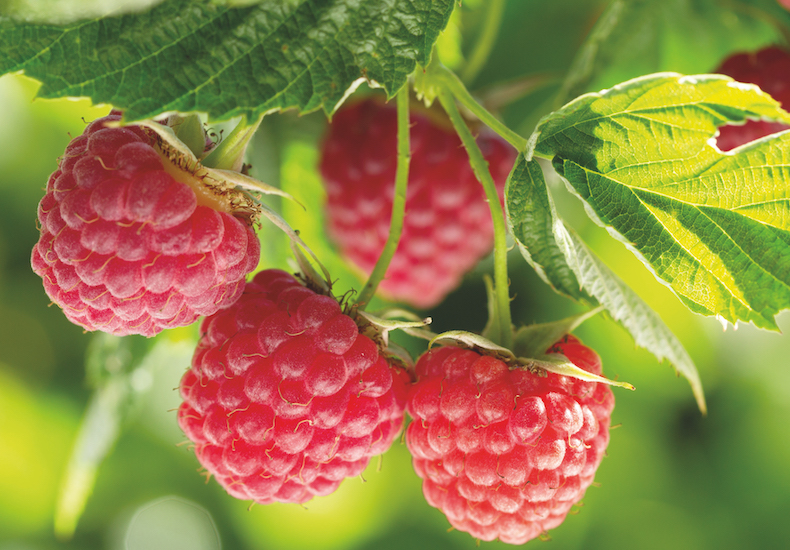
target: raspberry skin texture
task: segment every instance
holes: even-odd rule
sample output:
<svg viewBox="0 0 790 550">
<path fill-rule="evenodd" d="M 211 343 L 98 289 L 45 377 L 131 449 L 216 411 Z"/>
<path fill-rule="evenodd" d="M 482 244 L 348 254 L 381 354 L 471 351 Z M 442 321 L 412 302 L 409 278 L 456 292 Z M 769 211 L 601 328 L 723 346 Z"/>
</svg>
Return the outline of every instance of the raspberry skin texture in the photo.
<svg viewBox="0 0 790 550">
<path fill-rule="evenodd" d="M 415 471 L 423 481 L 423 493 L 428 503 L 444 512 L 452 527 L 485 541 L 497 539 L 510 544 L 522 544 L 559 525 L 592 482 L 609 440 L 610 417 L 614 404 L 613 394 L 607 385 L 583 381 L 551 373 L 541 377 L 523 369 L 511 369 L 500 360 L 471 350 L 449 346 L 429 350 L 416 363 L 417 381 L 410 391 L 407 409 L 413 420 L 406 430 L 406 443 L 412 455 Z M 601 374 L 600 358 L 570 334 L 549 351 L 562 353 L 577 366 L 595 374 Z"/>
<path fill-rule="evenodd" d="M 734 54 L 725 60 L 715 73 L 727 75 L 740 82 L 755 84 L 778 101 L 785 110 L 790 109 L 790 52 L 783 48 L 772 46 L 755 52 Z M 720 128 L 720 134 L 717 138 L 717 145 L 721 151 L 727 151 L 756 139 L 778 132 L 789 129 L 788 125 L 773 122 L 749 120 L 742 126 L 730 125 Z"/>
<path fill-rule="evenodd" d="M 191 368 L 184 374 L 180 389 L 184 401 L 178 411 L 179 425 L 193 444 L 198 461 L 233 497 L 265 504 L 277 502 L 301 503 L 334 492 L 344 479 L 362 474 L 371 457 L 385 452 L 402 430 L 409 379 L 406 371 L 389 363 L 372 339 L 362 334 L 351 317 L 342 312 L 337 300 L 311 291 L 286 272 L 268 269 L 255 275 L 236 304 L 205 319 Z"/>
<path fill-rule="evenodd" d="M 378 289 L 382 296 L 424 309 L 434 306 L 461 283 L 462 276 L 493 248 L 493 224 L 484 193 L 469 164 L 468 156 L 459 138 L 443 115 L 422 109 L 415 105 L 410 112 L 411 158 L 404 225 L 399 246 Z M 365 99 L 343 108 L 335 114 L 322 147 L 320 166 L 327 194 L 326 212 L 329 234 L 345 258 L 367 275 L 371 272 L 389 235 L 397 159 L 397 109 L 374 99 Z M 505 182 L 515 160 L 515 150 L 497 135 L 482 128 L 477 141 L 488 163 L 501 200 Z"/>
<path fill-rule="evenodd" d="M 187 325 L 235 302 L 242 293 L 246 275 L 257 267 L 261 246 L 251 225 L 222 208 L 207 189 L 188 185 L 191 179 L 157 149 L 154 135 L 138 126 L 108 127 L 104 124 L 121 120 L 121 113 L 115 111 L 89 124 L 83 134 L 70 141 L 56 171 L 50 177 L 38 210 L 40 237 L 32 252 L 31 267 L 43 280 L 45 291 L 71 321 L 89 331 L 99 330 L 117 335 L 139 334 L 152 337 L 163 329 Z"/>
</svg>

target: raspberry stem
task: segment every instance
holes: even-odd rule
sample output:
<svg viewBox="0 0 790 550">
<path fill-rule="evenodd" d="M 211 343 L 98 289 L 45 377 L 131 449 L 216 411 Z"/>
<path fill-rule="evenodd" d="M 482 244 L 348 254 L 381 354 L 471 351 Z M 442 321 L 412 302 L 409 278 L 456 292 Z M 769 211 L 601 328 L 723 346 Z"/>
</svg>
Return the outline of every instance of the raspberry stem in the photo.
<svg viewBox="0 0 790 550">
<path fill-rule="evenodd" d="M 463 70 L 461 76 L 462 80 L 467 83 L 472 83 L 484 65 L 490 54 L 496 39 L 501 23 L 502 17 L 504 12 L 505 0 L 489 0 L 486 10 L 485 20 L 483 23 L 483 28 L 466 65 Z"/>
<path fill-rule="evenodd" d="M 380 255 L 366 283 L 356 301 L 359 310 L 364 310 L 375 293 L 378 286 L 385 276 L 388 267 L 396 251 L 402 232 L 404 223 L 409 167 L 411 158 L 410 145 L 409 86 L 405 84 L 397 94 L 397 118 L 398 122 L 397 139 L 397 162 L 394 194 L 389 235 Z"/>
<path fill-rule="evenodd" d="M 474 99 L 458 76 L 440 63 L 431 63 L 430 68 L 442 87 L 449 91 L 452 95 L 456 99 L 473 114 L 485 124 L 509 143 L 519 152 L 525 151 L 527 147 L 527 140 L 509 128 Z"/>
<path fill-rule="evenodd" d="M 451 120 L 456 131 L 463 143 L 469 157 L 471 167 L 483 187 L 491 212 L 494 229 L 494 282 L 499 322 L 499 334 L 491 334 L 490 339 L 508 349 L 512 348 L 512 327 L 507 267 L 507 233 L 504 214 L 496 189 L 494 181 L 488 169 L 487 163 L 472 134 L 461 115 L 448 88 L 441 86 L 438 89 L 438 99 Z"/>
</svg>

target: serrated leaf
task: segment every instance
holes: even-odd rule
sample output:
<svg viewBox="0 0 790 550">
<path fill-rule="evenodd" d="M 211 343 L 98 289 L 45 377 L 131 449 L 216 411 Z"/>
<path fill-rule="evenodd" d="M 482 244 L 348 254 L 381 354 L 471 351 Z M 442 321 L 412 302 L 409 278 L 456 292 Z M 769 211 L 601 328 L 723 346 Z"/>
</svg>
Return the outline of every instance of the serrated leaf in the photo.
<svg viewBox="0 0 790 550">
<path fill-rule="evenodd" d="M 544 119 L 533 136 L 536 154 L 552 157 L 555 168 L 584 202 L 591 216 L 635 252 L 658 277 L 664 280 L 693 312 L 719 316 L 734 324 L 740 320 L 749 321 L 762 328 L 776 328 L 775 314 L 790 307 L 790 133 L 777 134 L 723 154 L 714 144 L 718 126 L 753 119 L 773 120 L 790 124 L 790 116 L 778 103 L 755 87 L 717 75 L 682 76 L 675 74 L 658 74 L 628 81 L 611 89 L 581 97 Z"/>
<path fill-rule="evenodd" d="M 590 305 L 602 305 L 608 314 L 631 334 L 636 344 L 648 350 L 660 361 L 667 359 L 679 374 L 688 379 L 701 412 L 706 410 L 705 400 L 699 375 L 693 362 L 680 342 L 656 313 L 623 281 L 602 262 L 558 216 L 545 183 L 542 171 L 537 161 L 520 155 L 505 187 L 508 222 L 524 257 L 557 292 Z"/>
<path fill-rule="evenodd" d="M 365 80 L 379 84 L 393 97 L 417 64 L 427 65 L 434 42 L 449 20 L 455 1 L 447 0 L 266 0 L 245 7 L 233 7 L 212 2 L 195 2 L 188 0 L 168 0 L 146 12 L 59 25 L 32 24 L 0 17 L 0 74 L 20 71 L 42 82 L 39 97 L 89 97 L 96 103 L 108 103 L 124 110 L 127 120 L 150 118 L 165 111 L 204 112 L 217 121 L 242 114 L 251 120 L 268 111 L 295 108 L 304 113 L 322 108 L 330 115 L 354 85 Z"/>
<path fill-rule="evenodd" d="M 595 303 L 593 299 L 585 292 L 566 260 L 554 237 L 555 216 L 553 203 L 547 190 L 542 170 L 537 161 L 527 161 L 522 154 L 518 159 L 506 183 L 505 196 L 505 207 L 509 227 L 523 256 L 543 280 L 559 293 L 586 303 Z"/>
<path fill-rule="evenodd" d="M 701 381 L 695 365 L 682 344 L 653 309 L 646 303 L 621 279 L 598 258 L 573 231 L 565 227 L 560 219 L 555 232 L 559 242 L 582 285 L 605 307 L 608 314 L 631 334 L 636 344 L 650 351 L 659 361 L 668 360 L 679 374 L 685 377 L 689 382 L 699 408 L 703 414 L 707 410 Z"/>
</svg>

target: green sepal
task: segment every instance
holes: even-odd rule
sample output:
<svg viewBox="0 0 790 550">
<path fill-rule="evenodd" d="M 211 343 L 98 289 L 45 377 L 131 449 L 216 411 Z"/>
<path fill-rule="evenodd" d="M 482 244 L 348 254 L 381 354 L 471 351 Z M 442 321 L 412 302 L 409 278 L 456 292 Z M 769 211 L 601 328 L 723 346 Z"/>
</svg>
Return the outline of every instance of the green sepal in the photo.
<svg viewBox="0 0 790 550">
<path fill-rule="evenodd" d="M 411 329 L 422 329 L 433 321 L 430 317 L 422 319 L 414 319 L 405 321 L 391 318 L 385 311 L 384 313 L 385 317 L 381 317 L 359 310 L 356 313 L 377 329 L 386 347 L 390 347 L 389 334 L 392 330 L 402 330 L 407 331 Z M 402 312 L 402 310 L 397 311 Z"/>
<path fill-rule="evenodd" d="M 578 367 L 561 354 L 546 354 L 535 359 L 523 360 L 523 366 L 531 370 L 540 369 L 560 375 L 574 378 L 589 382 L 601 383 L 620 387 L 631 390 L 636 390 L 632 384 L 625 382 L 611 380 L 601 376 L 596 375 Z"/>
<path fill-rule="evenodd" d="M 521 327 L 515 331 L 513 351 L 516 356 L 529 357 L 540 357 L 565 335 L 570 333 L 585 321 L 603 310 L 603 306 L 599 306 L 584 313 L 553 322 L 536 324 Z"/>
<path fill-rule="evenodd" d="M 249 124 L 244 116 L 231 133 L 225 138 L 202 159 L 202 164 L 207 167 L 238 172 L 242 171 L 244 164 L 244 160 L 247 148 L 252 138 L 263 120 L 263 116 L 261 114 L 253 124 Z"/>
<path fill-rule="evenodd" d="M 458 330 L 444 332 L 435 336 L 429 343 L 429 348 L 440 341 L 449 341 L 463 345 L 472 348 L 485 351 L 487 354 L 499 357 L 506 361 L 510 362 L 516 360 L 516 357 L 511 350 L 497 344 L 481 335 L 470 332 Z"/>
<path fill-rule="evenodd" d="M 206 132 L 202 121 L 196 113 L 185 115 L 176 114 L 168 117 L 167 126 L 172 128 L 177 138 L 188 147 L 197 158 L 202 157 L 206 148 Z"/>
</svg>

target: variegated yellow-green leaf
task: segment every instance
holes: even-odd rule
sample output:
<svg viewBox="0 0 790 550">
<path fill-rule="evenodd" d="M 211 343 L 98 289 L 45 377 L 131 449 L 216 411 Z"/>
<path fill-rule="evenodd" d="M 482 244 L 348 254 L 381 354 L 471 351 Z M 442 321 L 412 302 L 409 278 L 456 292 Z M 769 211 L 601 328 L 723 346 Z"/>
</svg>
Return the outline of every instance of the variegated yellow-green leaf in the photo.
<svg viewBox="0 0 790 550">
<path fill-rule="evenodd" d="M 636 253 L 660 279 L 664 281 L 691 310 L 704 315 L 716 315 L 734 324 L 743 319 L 763 328 L 776 329 L 775 314 L 790 307 L 790 133 L 777 134 L 724 153 L 714 145 L 718 127 L 728 123 L 740 123 L 748 119 L 768 119 L 790 124 L 790 115 L 758 88 L 717 75 L 684 76 L 664 73 L 635 79 L 599 93 L 584 95 L 544 119 L 533 136 L 534 154 L 552 158 L 555 167 L 586 205 L 591 216 Z"/>
<path fill-rule="evenodd" d="M 706 412 L 705 398 L 697 369 L 682 344 L 662 320 L 659 315 L 593 253 L 575 233 L 558 217 L 551 196 L 548 192 L 541 168 L 535 159 L 528 160 L 521 154 L 509 178 L 506 187 L 506 203 L 508 222 L 522 255 L 541 277 L 559 293 L 589 305 L 601 305 L 609 316 L 625 328 L 632 336 L 636 344 L 650 351 L 659 361 L 668 360 L 676 370 L 688 380 L 701 411 Z M 530 331 L 540 336 L 541 327 L 522 329 L 516 336 L 515 346 L 520 356 L 524 347 L 530 350 L 545 348 L 545 341 L 534 342 Z"/>
</svg>

